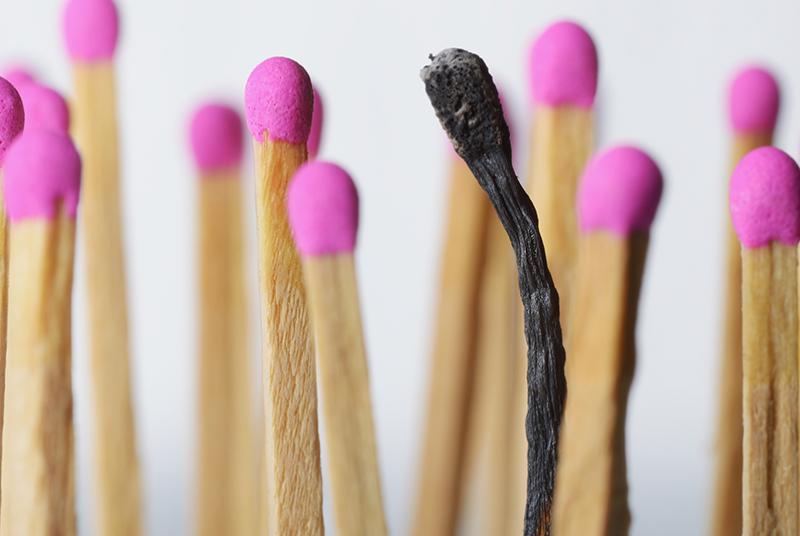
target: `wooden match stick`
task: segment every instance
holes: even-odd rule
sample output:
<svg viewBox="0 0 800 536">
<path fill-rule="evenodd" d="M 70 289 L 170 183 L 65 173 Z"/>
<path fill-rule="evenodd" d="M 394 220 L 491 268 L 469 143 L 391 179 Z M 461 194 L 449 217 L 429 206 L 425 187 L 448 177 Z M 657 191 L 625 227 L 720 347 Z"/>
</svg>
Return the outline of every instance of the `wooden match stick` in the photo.
<svg viewBox="0 0 800 536">
<path fill-rule="evenodd" d="M 198 173 L 199 282 L 198 367 L 198 435 L 196 521 L 198 534 L 206 536 L 226 535 L 247 536 L 257 533 L 257 487 L 259 483 L 254 407 L 247 325 L 246 272 L 244 265 L 244 226 L 241 169 L 243 150 L 243 125 L 237 110 L 224 104 L 214 102 L 202 105 L 193 114 L 190 125 L 190 142 Z"/>
<path fill-rule="evenodd" d="M 76 211 L 80 186 L 81 160 L 66 134 L 29 128 L 12 146 L 6 157 L 4 183 L 5 203 L 10 222 L 10 268 L 6 406 L 3 442 L 2 475 L 3 500 L 0 509 L 0 535 L 50 536 L 54 534 L 75 535 L 75 486 L 71 370 L 71 300 Z"/>
<path fill-rule="evenodd" d="M 548 253 L 548 262 L 560 300 L 562 326 L 565 330 L 567 345 L 573 288 L 573 274 L 576 264 L 578 236 L 575 202 L 580 174 L 593 151 L 594 139 L 593 107 L 596 93 L 598 73 L 598 55 L 593 40 L 587 31 L 575 22 L 560 21 L 550 25 L 534 41 L 529 54 L 529 84 L 535 109 L 531 129 L 531 146 L 526 187 L 536 205 L 542 237 Z M 516 477 L 508 503 L 508 518 L 518 523 L 524 516 L 527 445 L 521 423 L 525 416 L 526 406 L 525 359 L 520 359 L 514 398 L 514 406 L 509 414 L 512 437 L 510 441 L 511 475 Z M 524 339 L 521 346 L 520 355 L 525 356 Z"/>
<path fill-rule="evenodd" d="M 94 531 L 105 536 L 136 536 L 141 533 L 140 482 L 132 401 L 127 302 L 120 194 L 118 143 L 113 57 L 117 42 L 118 16 L 115 4 L 110 0 L 69 0 L 66 5 L 63 24 L 66 44 L 72 62 L 75 87 L 74 118 L 77 144 L 83 156 L 84 176 L 81 221 L 86 270 L 90 368 L 94 433 L 93 452 L 96 501 Z"/>
<path fill-rule="evenodd" d="M 256 201 L 259 247 L 262 320 L 267 488 L 265 501 L 267 510 L 268 534 L 323 534 L 322 495 L 317 421 L 316 378 L 313 341 L 311 337 L 300 259 L 294 245 L 285 208 L 285 200 L 289 179 L 307 158 L 306 142 L 310 129 L 313 102 L 312 87 L 307 73 L 299 64 L 287 58 L 275 57 L 264 61 L 253 70 L 246 84 L 245 101 L 248 126 L 254 138 L 256 166 Z"/>
<path fill-rule="evenodd" d="M 628 505 L 625 445 L 625 426 L 628 395 L 634 372 L 636 356 L 635 333 L 639 295 L 651 225 L 656 213 L 662 190 L 662 178 L 658 167 L 647 154 L 634 147 L 620 146 L 602 152 L 589 163 L 581 179 L 577 205 L 580 230 L 579 247 L 569 339 L 570 357 L 569 391 L 562 425 L 553 519 L 553 533 L 564 536 L 607 536 L 627 534 L 630 526 L 630 514 Z"/>
<path fill-rule="evenodd" d="M 323 162 L 314 162 L 300 167 L 290 185 L 287 200 L 287 208 L 295 242 L 302 259 L 316 341 L 329 461 L 337 533 L 347 535 L 379 536 L 386 534 L 370 397 L 369 381 L 354 263 L 354 253 L 358 224 L 358 194 L 350 176 L 339 166 Z"/>
<path fill-rule="evenodd" d="M 742 246 L 743 458 L 743 492 L 742 535 L 747 536 L 770 534 L 798 534 L 798 261 L 797 246 L 800 235 L 800 168 L 787 154 L 773 147 L 762 147 L 749 152 L 733 170 L 730 187 L 730 209 L 733 226 Z"/>
<path fill-rule="evenodd" d="M 312 87 L 313 95 L 313 109 L 311 123 L 311 127 L 307 141 L 308 157 L 309 160 L 315 160 L 319 153 L 323 135 L 324 109 L 323 100 L 316 87 Z"/>
<path fill-rule="evenodd" d="M 725 536 L 742 533 L 742 372 L 741 251 L 739 241 L 726 214 L 726 238 L 724 314 L 722 340 L 719 416 L 716 444 L 716 464 L 712 521 L 712 535 Z M 730 166 L 731 171 L 743 156 L 755 148 L 771 144 L 778 113 L 780 97 L 778 83 L 769 72 L 759 67 L 747 67 L 738 72 L 730 85 L 728 98 L 730 123 L 733 131 Z"/>
</svg>

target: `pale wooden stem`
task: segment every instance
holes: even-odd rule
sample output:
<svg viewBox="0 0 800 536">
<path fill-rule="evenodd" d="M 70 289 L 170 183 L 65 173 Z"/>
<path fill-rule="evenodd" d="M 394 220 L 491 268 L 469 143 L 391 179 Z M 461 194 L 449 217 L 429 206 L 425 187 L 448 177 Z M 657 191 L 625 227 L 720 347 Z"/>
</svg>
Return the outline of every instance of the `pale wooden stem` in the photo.
<svg viewBox="0 0 800 536">
<path fill-rule="evenodd" d="M 74 492 L 75 488 L 72 391 L 71 384 L 71 301 L 75 224 L 72 218 L 59 216 L 54 220 L 29 220 L 13 224 L 10 231 L 10 252 L 13 259 L 10 265 L 9 324 L 5 418 L 6 433 L 3 438 L 2 480 L 3 500 L 0 510 L 0 534 L 7 536 L 75 535 Z"/>
<path fill-rule="evenodd" d="M 368 374 L 354 264 L 352 254 L 335 255 L 305 258 L 303 262 L 315 335 L 329 459 L 330 474 L 337 534 L 356 536 L 380 536 L 386 534 L 374 430 Z"/>
<path fill-rule="evenodd" d="M 8 224 L 5 208 L 3 188 L 0 186 L 0 461 L 2 457 L 2 445 L 5 392 L 6 359 L 7 341 L 8 269 L 9 269 Z M 0 169 L 0 184 L 4 183 L 2 169 Z M 0 498 L 2 495 L 2 489 L 0 485 Z"/>
<path fill-rule="evenodd" d="M 104 536 L 137 536 L 141 533 L 139 468 L 132 406 L 125 268 L 123 252 L 115 91 L 112 64 L 78 64 L 74 65 L 75 93 L 74 117 L 76 137 L 83 161 L 83 177 L 80 210 L 86 266 L 87 295 L 94 440 L 95 492 L 97 498 L 95 532 Z"/>
<path fill-rule="evenodd" d="M 452 534 L 456 523 L 467 422 L 472 386 L 477 320 L 477 303 L 484 244 L 485 222 L 489 212 L 485 196 L 463 161 L 458 160 L 453 167 L 441 270 L 437 314 L 435 326 L 426 421 L 418 480 L 416 508 L 412 534 L 416 536 L 436 536 Z"/>
<path fill-rule="evenodd" d="M 773 243 L 765 247 L 742 250 L 743 416 L 743 536 L 775 535 L 798 534 L 798 332 L 797 296 L 798 262 L 796 247 Z"/>
<path fill-rule="evenodd" d="M 262 319 L 263 366 L 264 370 L 265 436 L 267 483 L 266 496 L 268 535 L 300 534 L 309 535 L 323 534 L 322 495 L 317 418 L 316 379 L 313 343 L 310 332 L 301 264 L 291 235 L 285 207 L 286 191 L 291 176 L 307 158 L 306 145 L 296 145 L 278 141 L 271 141 L 265 136 L 265 142 L 255 144 L 257 180 L 256 185 Z"/>
</svg>

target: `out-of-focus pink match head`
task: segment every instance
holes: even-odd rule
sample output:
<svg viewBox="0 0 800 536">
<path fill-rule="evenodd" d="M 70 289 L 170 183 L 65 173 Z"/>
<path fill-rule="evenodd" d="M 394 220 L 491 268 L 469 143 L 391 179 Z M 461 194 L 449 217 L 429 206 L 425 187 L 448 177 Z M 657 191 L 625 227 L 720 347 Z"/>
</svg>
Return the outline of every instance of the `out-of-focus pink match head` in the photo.
<svg viewBox="0 0 800 536">
<path fill-rule="evenodd" d="M 636 231 L 645 232 L 649 231 L 657 210 L 663 189 L 662 175 L 658 166 L 648 154 L 635 147 L 622 145 L 605 150 L 591 160 L 583 173 L 578 193 L 578 216 L 580 229 L 584 233 L 601 230 L 609 231 L 622 236 L 627 236 Z"/>
<path fill-rule="evenodd" d="M 0 78 L 0 165 L 3 164 L 7 152 L 15 138 L 21 133 L 24 127 L 25 119 L 24 109 L 20 95 L 13 85 L 3 78 Z"/>
<path fill-rule="evenodd" d="M 794 247 L 800 238 L 800 169 L 793 159 L 781 150 L 773 147 L 761 147 L 750 152 L 742 158 L 733 171 L 730 186 L 730 209 L 733 226 L 743 246 L 750 249 L 762 247 L 774 241 Z"/>
<path fill-rule="evenodd" d="M 204 104 L 197 108 L 192 116 L 189 127 L 189 140 L 198 170 L 207 172 L 235 168 L 241 165 L 243 153 L 243 124 L 239 112 L 232 107 L 222 103 L 213 102 Z"/>
<path fill-rule="evenodd" d="M 730 125 L 736 133 L 770 133 L 774 130 L 777 120 L 780 102 L 780 90 L 774 75 L 764 68 L 757 66 L 749 66 L 738 71 L 729 86 L 728 104 Z"/>
<path fill-rule="evenodd" d="M 244 97 L 247 123 L 249 129 L 256 140 L 263 143 L 265 132 L 272 141 L 278 140 L 294 144 L 306 143 L 309 135 L 313 111 L 313 93 L 310 78 L 302 66 L 289 58 L 281 57 L 273 57 L 264 61 L 253 70 L 246 84 Z"/>
<path fill-rule="evenodd" d="M 287 197 L 287 210 L 295 242 L 299 251 L 302 256 L 319 256 L 352 253 L 355 247 L 359 218 L 359 203 L 357 190 L 351 178 L 345 170 L 335 164 L 319 161 L 305 163 L 297 170 L 289 186 Z"/>
<path fill-rule="evenodd" d="M 81 159 L 69 136 L 63 132 L 41 129 L 27 129 L 12 145 L 6 157 L 3 184 L 7 214 L 12 222 L 31 219 L 54 219 L 61 205 L 67 215 L 74 218 L 76 214 L 80 188 L 81 166 Z"/>
<path fill-rule="evenodd" d="M 1 76 L 4 78 L 18 89 L 23 85 L 26 84 L 35 82 L 35 77 L 30 70 L 22 66 L 15 66 L 8 67 Z"/>
<path fill-rule="evenodd" d="M 313 89 L 313 109 L 311 122 L 311 126 L 307 141 L 307 146 L 309 159 L 316 159 L 318 154 L 321 143 L 324 114 L 324 110 L 322 98 L 315 87 Z"/>
<path fill-rule="evenodd" d="M 91 63 L 112 60 L 117 44 L 119 29 L 119 20 L 117 8 L 113 0 L 68 0 L 63 15 L 63 31 L 68 53 L 74 61 Z"/>
<path fill-rule="evenodd" d="M 596 94 L 598 71 L 598 55 L 592 38 L 584 28 L 572 21 L 560 21 L 549 26 L 535 41 L 529 53 L 529 66 L 530 86 L 533 100 L 536 104 L 553 107 L 563 105 L 569 105 L 585 108 L 592 108 Z"/>
<path fill-rule="evenodd" d="M 70 114 L 68 105 L 65 99 L 55 90 L 35 82 L 18 85 L 19 93 L 21 97 L 25 112 L 25 127 L 32 129 L 49 129 L 68 133 L 70 125 Z"/>
</svg>

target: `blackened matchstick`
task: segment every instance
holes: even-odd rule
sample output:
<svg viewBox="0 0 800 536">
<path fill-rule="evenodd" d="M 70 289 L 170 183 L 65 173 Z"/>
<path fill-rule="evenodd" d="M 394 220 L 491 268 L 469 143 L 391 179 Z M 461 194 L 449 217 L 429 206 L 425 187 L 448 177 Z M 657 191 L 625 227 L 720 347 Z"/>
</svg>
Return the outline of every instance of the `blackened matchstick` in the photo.
<svg viewBox="0 0 800 536">
<path fill-rule="evenodd" d="M 462 49 L 447 49 L 431 57 L 431 64 L 422 69 L 421 76 L 436 114 L 458 153 L 469 166 L 478 182 L 488 195 L 509 236 L 516 255 L 521 296 L 524 308 L 525 333 L 528 344 L 528 411 L 526 422 L 528 445 L 528 482 L 524 534 L 530 536 L 550 533 L 550 517 L 557 460 L 558 436 L 566 392 L 564 372 L 565 356 L 559 319 L 559 299 L 548 268 L 535 208 L 519 182 L 512 166 L 509 134 L 496 88 L 483 59 Z"/>
</svg>

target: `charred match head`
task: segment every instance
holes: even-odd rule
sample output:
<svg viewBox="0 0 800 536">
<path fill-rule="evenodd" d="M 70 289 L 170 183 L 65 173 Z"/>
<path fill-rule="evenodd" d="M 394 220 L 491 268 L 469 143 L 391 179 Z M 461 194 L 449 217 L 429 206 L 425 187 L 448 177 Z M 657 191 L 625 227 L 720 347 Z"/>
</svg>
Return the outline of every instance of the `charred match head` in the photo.
<svg viewBox="0 0 800 536">
<path fill-rule="evenodd" d="M 452 142 L 457 153 L 467 161 L 493 150 L 501 150 L 510 156 L 509 130 L 504 118 L 502 108 L 496 87 L 485 63 L 479 56 L 462 49 L 450 48 L 431 56 L 431 64 L 421 69 L 421 77 L 426 86 L 426 90 L 437 116 Z"/>
</svg>

